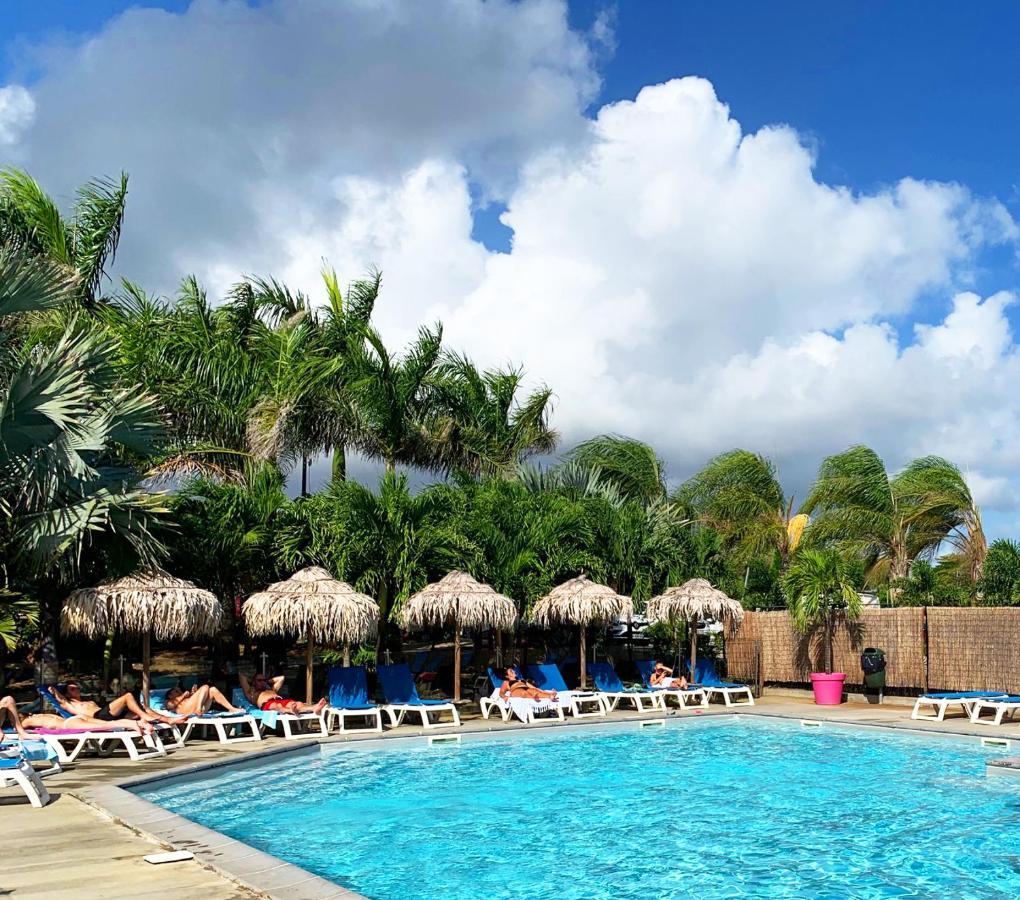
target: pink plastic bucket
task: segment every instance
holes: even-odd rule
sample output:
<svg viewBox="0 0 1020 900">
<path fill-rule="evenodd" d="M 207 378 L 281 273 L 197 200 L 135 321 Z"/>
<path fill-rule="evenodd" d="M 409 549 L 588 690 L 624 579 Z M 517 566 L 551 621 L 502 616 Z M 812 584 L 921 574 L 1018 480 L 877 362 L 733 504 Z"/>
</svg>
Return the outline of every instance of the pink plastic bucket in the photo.
<svg viewBox="0 0 1020 900">
<path fill-rule="evenodd" d="M 819 705 L 841 705 L 843 695 L 844 673 L 810 673 L 814 695 L 815 703 Z"/>
</svg>

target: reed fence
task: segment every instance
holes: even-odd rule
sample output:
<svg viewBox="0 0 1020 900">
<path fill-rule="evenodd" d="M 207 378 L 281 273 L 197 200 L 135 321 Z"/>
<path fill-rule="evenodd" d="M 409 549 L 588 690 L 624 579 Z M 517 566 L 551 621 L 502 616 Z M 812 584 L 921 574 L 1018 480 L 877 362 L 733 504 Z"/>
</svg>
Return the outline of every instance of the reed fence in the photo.
<svg viewBox="0 0 1020 900">
<path fill-rule="evenodd" d="M 1020 608 L 979 608 L 907 607 L 884 609 L 866 609 L 858 622 L 838 628 L 834 645 L 834 670 L 847 673 L 847 685 L 859 685 L 864 681 L 859 656 L 864 647 L 877 647 L 886 652 L 886 684 L 888 688 L 912 690 L 1001 690 L 1020 693 Z M 807 684 L 811 672 L 821 670 L 823 654 L 819 633 L 806 637 L 794 628 L 787 611 L 747 613 L 739 627 L 727 626 L 725 648 L 727 671 L 732 678 L 758 684 Z"/>
</svg>

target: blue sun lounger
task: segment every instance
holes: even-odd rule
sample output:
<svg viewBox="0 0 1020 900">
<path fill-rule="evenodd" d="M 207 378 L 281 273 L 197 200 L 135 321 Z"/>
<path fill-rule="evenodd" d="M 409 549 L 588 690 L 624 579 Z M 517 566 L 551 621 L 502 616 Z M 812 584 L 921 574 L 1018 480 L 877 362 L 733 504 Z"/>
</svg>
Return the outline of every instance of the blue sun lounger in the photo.
<svg viewBox="0 0 1020 900">
<path fill-rule="evenodd" d="M 707 707 L 708 703 L 708 693 L 698 685 L 689 685 L 686 689 L 655 686 L 651 684 L 651 678 L 655 665 L 655 660 L 635 660 L 635 665 L 646 687 L 662 695 L 664 708 L 668 705 L 667 701 L 671 698 L 675 700 L 679 709 L 684 709 L 690 706 Z"/>
<path fill-rule="evenodd" d="M 538 688 L 557 692 L 560 706 L 576 718 L 589 717 L 605 717 L 609 710 L 609 702 L 600 692 L 569 690 L 558 666 L 554 663 L 544 663 L 542 664 L 530 664 L 527 668 L 527 676 Z"/>
<path fill-rule="evenodd" d="M 408 712 L 421 716 L 422 727 L 426 729 L 444 727 L 459 727 L 461 723 L 456 707 L 452 702 L 441 700 L 423 699 L 418 695 L 410 669 L 406 663 L 378 666 L 378 678 L 387 703 L 382 708 L 389 717 L 393 727 L 399 726 Z M 430 717 L 430 713 L 440 714 L 446 710 L 452 714 L 453 722 L 435 721 Z"/>
<path fill-rule="evenodd" d="M 726 706 L 741 705 L 754 705 L 754 699 L 750 686 L 745 684 L 722 681 L 717 674 L 714 659 L 703 658 L 696 661 L 694 687 L 703 688 L 710 700 L 713 695 L 721 696 Z M 736 701 L 732 698 L 745 696 L 744 700 Z"/>
<path fill-rule="evenodd" d="M 995 698 L 979 698 L 972 705 L 970 711 L 971 722 L 977 724 L 1001 725 L 1005 716 L 1011 720 L 1020 709 L 1020 696 L 1008 695 Z M 991 710 L 994 714 L 988 719 L 981 718 L 982 710 Z"/>
<path fill-rule="evenodd" d="M 1004 701 L 1008 696 L 1005 692 L 983 691 L 961 691 L 959 692 L 943 692 L 923 694 L 916 699 L 911 715 L 911 719 L 920 720 L 942 721 L 949 708 L 956 707 L 973 719 L 973 707 L 980 701 Z M 922 712 L 923 707 L 932 707 L 932 713 Z"/>
<path fill-rule="evenodd" d="M 627 689 L 611 664 L 603 662 L 587 663 L 587 671 L 592 677 L 596 685 L 609 702 L 609 711 L 614 711 L 621 701 L 631 702 L 637 712 L 656 710 L 665 710 L 665 698 L 662 693 L 649 688 L 637 689 Z"/>
<path fill-rule="evenodd" d="M 324 712 L 328 728 L 338 724 L 340 733 L 348 731 L 371 731 L 382 732 L 383 728 L 381 709 L 368 699 L 367 678 L 365 669 L 361 666 L 344 667 L 335 666 L 329 668 L 327 674 L 327 696 L 329 705 Z M 348 718 L 367 721 L 367 727 L 350 729 L 345 725 Z"/>
<path fill-rule="evenodd" d="M 289 740 L 307 737 L 317 732 L 326 737 L 328 733 L 324 716 L 311 711 L 303 713 L 290 713 L 277 710 L 261 710 L 252 703 L 240 687 L 234 687 L 231 697 L 231 701 L 233 705 L 242 709 L 245 714 L 249 715 L 264 728 L 275 730 L 278 726 L 282 728 L 284 739 Z M 305 732 L 301 731 L 302 724 L 309 726 L 309 730 Z"/>
</svg>

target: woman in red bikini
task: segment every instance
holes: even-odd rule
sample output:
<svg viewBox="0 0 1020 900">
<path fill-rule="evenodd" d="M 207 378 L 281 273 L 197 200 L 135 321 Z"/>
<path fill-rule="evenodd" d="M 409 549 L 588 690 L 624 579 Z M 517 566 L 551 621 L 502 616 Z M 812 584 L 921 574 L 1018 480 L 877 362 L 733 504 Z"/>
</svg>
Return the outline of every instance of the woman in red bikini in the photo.
<svg viewBox="0 0 1020 900">
<path fill-rule="evenodd" d="M 250 681 L 243 675 L 238 675 L 241 687 L 248 699 L 262 711 L 276 711 L 293 714 L 311 712 L 319 715 L 328 703 L 324 697 L 315 704 L 307 704 L 282 697 L 278 692 L 283 686 L 285 677 L 281 675 L 270 680 L 263 674 L 259 673 L 254 675 Z"/>
</svg>

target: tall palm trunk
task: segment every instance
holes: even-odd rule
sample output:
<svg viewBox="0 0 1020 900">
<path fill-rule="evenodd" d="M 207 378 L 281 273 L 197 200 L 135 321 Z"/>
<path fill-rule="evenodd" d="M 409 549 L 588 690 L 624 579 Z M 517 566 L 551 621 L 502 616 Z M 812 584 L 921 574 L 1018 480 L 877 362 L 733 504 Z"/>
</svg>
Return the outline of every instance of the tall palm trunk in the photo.
<svg viewBox="0 0 1020 900">
<path fill-rule="evenodd" d="M 889 577 L 890 582 L 889 597 L 891 603 L 895 605 L 902 592 L 901 583 L 909 577 L 910 563 L 907 553 L 905 529 L 901 528 L 893 536 L 890 549 L 891 553 Z"/>
<path fill-rule="evenodd" d="M 333 483 L 346 481 L 347 468 L 346 463 L 345 449 L 343 445 L 333 447 L 332 454 L 332 463 L 331 476 Z"/>
</svg>

